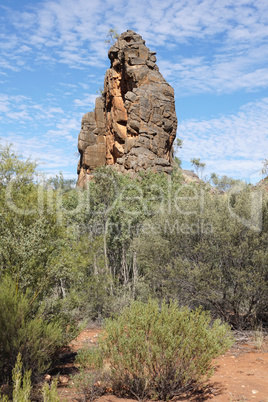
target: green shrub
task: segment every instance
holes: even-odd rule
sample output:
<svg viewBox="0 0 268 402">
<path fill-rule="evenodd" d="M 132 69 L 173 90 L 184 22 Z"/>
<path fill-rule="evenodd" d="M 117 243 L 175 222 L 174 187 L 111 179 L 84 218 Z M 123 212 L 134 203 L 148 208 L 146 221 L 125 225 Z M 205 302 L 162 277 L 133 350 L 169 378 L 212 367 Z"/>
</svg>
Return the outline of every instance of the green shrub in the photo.
<svg viewBox="0 0 268 402">
<path fill-rule="evenodd" d="M 160 309 L 156 301 L 148 301 L 150 303 L 134 302 L 130 308 L 125 308 L 120 316 L 116 319 L 110 319 L 106 322 L 104 334 L 100 339 L 100 347 L 111 368 L 112 387 L 115 393 L 121 396 L 134 396 L 139 399 L 149 398 L 158 398 L 166 400 L 187 391 L 194 391 L 212 375 L 213 370 L 212 359 L 226 351 L 233 342 L 227 325 L 222 324 L 219 320 L 212 322 L 210 314 L 199 309 L 192 311 L 186 308 L 180 309 L 176 303 L 167 304 L 163 303 Z"/>
<path fill-rule="evenodd" d="M 266 318 L 264 312 L 268 311 L 268 283 L 267 266 L 268 250 L 267 246 L 268 234 L 268 198 L 266 194 L 262 194 L 264 203 L 260 204 L 261 193 L 253 190 L 250 186 L 243 188 L 237 194 L 231 193 L 223 195 L 215 193 L 211 194 L 211 189 L 194 184 L 181 187 L 173 200 L 170 210 L 164 209 L 154 216 L 146 220 L 144 224 L 145 230 L 141 230 L 134 242 L 137 258 L 139 273 L 144 275 L 145 283 L 150 285 L 150 296 L 161 299 L 177 299 L 180 305 L 186 305 L 192 308 L 202 305 L 205 310 L 210 310 L 212 315 L 229 322 L 234 329 L 247 329 L 255 327 L 256 320 L 265 323 Z M 259 229 L 251 225 L 255 221 L 254 225 L 261 225 Z"/>
<path fill-rule="evenodd" d="M 87 347 L 83 348 L 78 351 L 76 359 L 76 362 L 79 366 L 83 368 L 99 370 L 103 368 L 103 355 L 101 351 L 97 346 L 94 346 L 89 348 Z"/>
<path fill-rule="evenodd" d="M 38 308 L 33 306 L 33 300 L 29 295 L 22 292 L 17 288 L 16 284 L 12 278 L 7 277 L 2 279 L 0 286 L 0 351 L 0 376 L 11 379 L 12 370 L 15 365 L 18 354 L 20 353 L 24 370 L 31 370 L 34 377 L 48 369 L 57 351 L 66 341 L 66 333 L 63 326 L 60 322 L 47 322 L 43 320 L 42 313 Z"/>
<path fill-rule="evenodd" d="M 81 396 L 83 401 L 88 401 L 92 402 L 104 394 L 105 394 L 108 383 L 106 378 L 105 373 L 100 370 L 93 369 L 89 371 L 85 369 L 81 369 L 81 371 L 76 375 L 72 377 L 73 383 L 75 387 L 78 391 Z"/>
<path fill-rule="evenodd" d="M 13 389 L 12 398 L 13 402 L 31 402 L 31 392 L 32 388 L 31 379 L 31 370 L 27 371 L 23 374 L 23 366 L 21 356 L 19 352 L 17 359 L 14 369 L 12 371 Z M 46 382 L 43 386 L 41 391 L 44 402 L 59 402 L 59 398 L 57 390 L 57 381 L 53 381 L 50 387 Z M 9 400 L 7 395 L 0 396 L 0 402 L 8 402 Z"/>
<path fill-rule="evenodd" d="M 103 354 L 100 348 L 95 346 L 90 348 L 84 348 L 78 351 L 76 362 L 80 367 L 80 373 L 72 377 L 75 388 L 78 390 L 85 400 L 93 401 L 99 397 L 104 394 L 109 384 L 109 375 L 108 371 L 104 368 Z"/>
<path fill-rule="evenodd" d="M 13 402 L 30 402 L 31 388 L 32 390 L 31 381 L 31 370 L 27 371 L 23 374 L 21 354 L 19 353 L 17 357 L 16 363 L 15 366 L 12 371 L 13 388 L 12 397 Z M 0 395 L 0 401 L 3 402 L 8 402 L 9 400 L 8 396 L 6 395 Z"/>
<path fill-rule="evenodd" d="M 31 386 L 31 370 L 25 372 L 23 377 L 22 370 L 22 364 L 21 355 L 19 352 L 17 359 L 17 361 L 12 373 L 13 385 L 13 401 L 16 402 L 30 402 Z"/>
<path fill-rule="evenodd" d="M 43 400 L 45 402 L 58 402 L 60 401 L 57 389 L 57 381 L 55 380 L 54 379 L 49 387 L 49 383 L 45 383 L 42 388 L 42 392 Z"/>
</svg>

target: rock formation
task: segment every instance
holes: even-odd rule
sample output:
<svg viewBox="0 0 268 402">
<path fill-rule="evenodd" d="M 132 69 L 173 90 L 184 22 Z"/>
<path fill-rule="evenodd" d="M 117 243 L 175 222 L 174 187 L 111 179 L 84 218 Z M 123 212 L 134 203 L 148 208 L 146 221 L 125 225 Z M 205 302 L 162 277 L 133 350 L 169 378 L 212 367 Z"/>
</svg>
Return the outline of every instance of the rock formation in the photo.
<svg viewBox="0 0 268 402">
<path fill-rule="evenodd" d="M 175 109 L 174 92 L 172 88 L 162 76 L 156 63 L 155 52 L 151 52 L 145 45 L 145 41 L 131 29 L 122 34 L 108 52 L 108 56 L 111 62 L 111 67 L 107 70 L 104 82 L 104 90 L 101 97 L 96 98 L 95 111 L 87 113 L 83 116 L 78 142 L 78 147 L 80 155 L 80 160 L 78 166 L 78 185 L 83 186 L 91 176 L 95 168 L 105 165 L 113 165 L 113 168 L 122 173 L 134 173 L 140 170 L 171 173 L 173 161 L 172 157 L 173 149 L 172 145 L 176 135 L 177 121 Z"/>
</svg>

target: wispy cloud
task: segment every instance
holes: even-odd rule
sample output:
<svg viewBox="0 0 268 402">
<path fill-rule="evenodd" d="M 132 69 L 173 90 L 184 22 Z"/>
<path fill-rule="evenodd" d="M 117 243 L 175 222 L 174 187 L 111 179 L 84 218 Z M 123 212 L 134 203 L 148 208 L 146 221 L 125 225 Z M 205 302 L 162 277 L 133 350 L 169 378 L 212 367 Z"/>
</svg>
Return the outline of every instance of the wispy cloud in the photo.
<svg viewBox="0 0 268 402">
<path fill-rule="evenodd" d="M 59 120 L 59 121 L 55 122 L 55 128 L 52 129 L 46 132 L 45 136 L 50 138 L 55 141 L 60 141 L 64 140 L 70 142 L 74 148 L 76 147 L 77 143 L 77 139 L 80 128 L 80 113 L 78 117 L 66 118 L 66 117 Z"/>
<path fill-rule="evenodd" d="M 1 122 L 0 131 L 0 140 L 2 144 L 8 143 L 12 143 L 15 149 L 26 158 L 30 157 L 39 161 L 41 169 L 50 174 L 55 174 L 64 169 L 67 170 L 70 166 L 75 176 L 75 166 L 77 162 L 77 158 L 75 155 L 77 140 L 77 136 L 80 126 L 80 113 L 73 113 L 71 118 L 70 113 L 65 113 L 63 109 L 59 106 L 53 106 L 49 101 L 45 99 L 43 104 L 35 103 L 31 98 L 20 95 L 14 95 L 0 94 L 0 118 Z"/>
<path fill-rule="evenodd" d="M 36 61 L 46 60 L 52 63 L 60 62 L 72 68 L 82 69 L 88 66 L 104 66 L 107 56 L 107 49 L 104 43 L 106 34 L 111 25 L 118 26 L 119 31 L 131 28 L 135 29 L 147 39 L 147 44 L 153 47 L 177 48 L 177 56 L 173 60 L 163 61 L 164 51 L 162 58 L 160 53 L 160 64 L 165 76 L 173 81 L 175 86 L 184 92 L 207 91 L 229 92 L 239 89 L 251 90 L 268 85 L 267 52 L 268 24 L 268 3 L 261 0 L 247 1 L 237 0 L 234 4 L 233 0 L 186 0 L 181 2 L 152 0 L 147 3 L 142 0 L 119 0 L 115 2 L 111 0 L 54 0 L 38 2 L 23 12 L 5 9 L 5 16 L 2 20 L 4 31 L 2 35 L 4 45 L 2 49 L 2 68 L 16 71 L 21 68 L 26 68 L 33 60 L 32 53 L 35 49 Z M 180 54 L 180 46 L 186 47 L 191 56 L 187 58 Z M 206 52 L 196 54 L 198 47 Z M 16 33 L 8 34 L 11 29 Z"/>
<path fill-rule="evenodd" d="M 68 176 L 75 178 L 76 176 L 77 155 L 75 153 L 75 149 L 73 142 L 71 143 L 62 137 L 56 136 L 55 141 L 51 141 L 50 135 L 45 136 L 43 135 L 29 135 L 26 137 L 18 130 L 15 132 L 6 132 L 4 136 L 0 134 L 0 143 L 3 145 L 8 144 L 12 144 L 13 149 L 25 158 L 30 158 L 33 160 L 37 161 L 40 170 L 48 175 L 55 175 L 62 171 L 68 172 Z M 65 142 L 63 147 L 62 142 Z"/>
<path fill-rule="evenodd" d="M 35 103 L 31 98 L 21 95 L 9 95 L 0 93 L 0 119 L 5 122 L 5 124 L 9 125 L 15 121 L 19 121 L 19 125 L 25 123 L 29 120 L 38 124 L 42 121 L 52 119 L 56 119 L 56 116 L 64 113 L 62 107 L 55 107 L 51 105 Z"/>
<path fill-rule="evenodd" d="M 226 115 L 216 119 L 198 121 L 196 120 L 188 120 L 180 122 L 178 133 L 178 137 L 184 140 L 183 148 L 180 152 L 183 161 L 188 162 L 193 158 L 199 158 L 206 163 L 208 172 L 216 171 L 221 174 L 234 175 L 243 178 L 247 177 L 252 173 L 261 168 L 262 162 L 267 157 L 268 141 L 268 98 L 265 98 L 260 101 L 244 105 L 236 115 Z"/>
<path fill-rule="evenodd" d="M 151 50 L 157 50 L 160 70 L 175 89 L 176 96 L 192 96 L 196 94 L 225 94 L 262 91 L 261 98 L 268 85 L 268 56 L 267 52 L 268 32 L 268 3 L 264 0 L 185 0 L 181 1 L 167 0 L 115 0 L 43 0 L 35 2 L 24 1 L 16 10 L 0 4 L 0 73 L 6 85 L 6 93 L 0 94 L 0 137 L 12 141 L 27 156 L 37 157 L 46 162 L 46 166 L 55 171 L 68 166 L 75 171 L 76 162 L 74 155 L 82 114 L 93 109 L 96 96 L 94 92 L 102 83 L 104 70 L 108 67 L 106 37 L 107 29 L 118 27 L 119 33 L 132 28 L 142 35 Z M 244 177 L 249 172 L 261 166 L 261 160 L 266 157 L 268 129 L 267 117 L 268 107 L 267 97 L 258 102 L 245 105 L 237 114 L 227 115 L 215 119 L 185 120 L 180 123 L 178 136 L 184 139 L 182 158 L 188 162 L 193 157 L 199 157 L 207 163 L 207 170 Z M 31 90 L 19 90 L 23 74 L 25 70 L 37 71 Z M 43 79 L 44 72 L 48 73 L 40 91 L 36 82 Z M 15 95 L 24 93 L 30 96 Z"/>
<path fill-rule="evenodd" d="M 100 95 L 96 94 L 83 94 L 83 98 L 81 99 L 75 99 L 74 101 L 74 105 L 77 107 L 86 107 L 90 109 L 93 107 L 94 108 L 96 98 Z"/>
<path fill-rule="evenodd" d="M 261 45 L 256 48 L 248 48 L 240 52 L 236 49 L 225 50 L 225 52 L 217 53 L 217 48 L 212 56 L 204 54 L 200 57 L 194 56 L 190 58 L 186 58 L 178 55 L 176 63 L 171 60 L 160 60 L 159 65 L 162 72 L 165 77 L 172 82 L 176 90 L 181 94 L 202 93 L 231 93 L 240 90 L 253 91 L 262 88 L 268 87 L 268 66 L 267 45 Z"/>
</svg>

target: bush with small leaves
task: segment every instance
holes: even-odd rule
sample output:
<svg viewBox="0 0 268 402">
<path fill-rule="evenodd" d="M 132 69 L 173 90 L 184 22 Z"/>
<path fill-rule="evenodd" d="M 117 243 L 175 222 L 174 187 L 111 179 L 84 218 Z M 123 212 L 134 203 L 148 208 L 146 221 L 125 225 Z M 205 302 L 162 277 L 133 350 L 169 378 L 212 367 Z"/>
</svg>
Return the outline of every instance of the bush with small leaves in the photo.
<svg viewBox="0 0 268 402">
<path fill-rule="evenodd" d="M 57 380 L 53 380 L 50 386 L 49 385 L 48 383 L 45 383 L 42 388 L 42 392 L 43 400 L 45 402 L 60 402 L 60 400 L 57 389 Z"/>
<path fill-rule="evenodd" d="M 16 363 L 17 356 L 20 352 L 23 370 L 31 370 L 32 377 L 36 377 L 50 367 L 57 352 L 68 340 L 65 324 L 58 321 L 52 322 L 47 322 L 42 319 L 42 311 L 34 302 L 32 297 L 27 293 L 25 294 L 17 288 L 13 278 L 6 277 L 2 279 L 0 286 L 0 303 L 1 307 L 0 312 L 0 378 L 7 379 L 11 379 L 12 370 Z"/>
<path fill-rule="evenodd" d="M 192 392 L 205 382 L 213 373 L 212 359 L 225 352 L 232 345 L 232 337 L 229 331 L 229 327 L 218 320 L 212 322 L 210 314 L 200 309 L 191 312 L 188 308 L 180 309 L 176 303 L 163 303 L 160 307 L 156 301 L 150 301 L 146 304 L 136 300 L 129 308 L 125 308 L 120 316 L 115 319 L 110 319 L 106 322 L 104 334 L 100 339 L 100 348 L 111 369 L 112 388 L 115 393 L 121 396 L 133 396 L 138 399 L 155 398 L 166 400 L 188 391 Z"/>
<path fill-rule="evenodd" d="M 92 346 L 94 347 L 85 347 L 79 350 L 78 351 L 76 359 L 76 362 L 80 367 L 89 369 L 100 370 L 103 368 L 103 355 L 101 351 L 97 346 Z"/>
<path fill-rule="evenodd" d="M 82 398 L 81 401 L 88 401 L 92 402 L 104 394 L 106 393 L 107 383 L 103 377 L 102 373 L 100 371 L 92 370 L 88 371 L 84 369 L 82 369 L 79 374 L 72 377 L 73 383 L 75 387 L 78 391 Z"/>
<path fill-rule="evenodd" d="M 23 376 L 23 367 L 21 355 L 19 352 L 15 366 L 12 372 L 13 385 L 13 389 L 12 398 L 13 402 L 31 402 L 31 392 L 32 388 L 31 379 L 31 370 L 26 371 Z M 42 398 L 43 402 L 58 402 L 60 401 L 57 390 L 57 381 L 53 380 L 50 386 L 46 382 L 43 386 L 41 391 L 43 399 Z M 8 402 L 9 400 L 7 395 L 0 396 L 0 402 Z"/>
<path fill-rule="evenodd" d="M 13 402 L 30 402 L 31 386 L 31 370 L 27 370 L 24 374 L 24 377 L 22 373 L 22 368 L 23 364 L 22 363 L 21 354 L 19 353 L 18 355 L 16 364 L 13 370 L 13 377 L 12 375 L 13 383 Z"/>
<path fill-rule="evenodd" d="M 106 389 L 109 384 L 109 373 L 104 367 L 103 354 L 100 348 L 94 346 L 90 348 L 83 348 L 79 350 L 77 355 L 76 362 L 80 367 L 80 373 L 72 377 L 73 383 L 85 400 L 89 401 L 93 401 L 105 393 Z"/>
<path fill-rule="evenodd" d="M 31 381 L 31 370 L 25 371 L 23 376 L 23 367 L 21 355 L 19 352 L 16 362 L 15 366 L 12 371 L 13 389 L 12 398 L 13 402 L 30 402 L 31 388 L 32 390 Z M 8 402 L 9 400 L 7 395 L 0 396 L 0 402 Z"/>
</svg>

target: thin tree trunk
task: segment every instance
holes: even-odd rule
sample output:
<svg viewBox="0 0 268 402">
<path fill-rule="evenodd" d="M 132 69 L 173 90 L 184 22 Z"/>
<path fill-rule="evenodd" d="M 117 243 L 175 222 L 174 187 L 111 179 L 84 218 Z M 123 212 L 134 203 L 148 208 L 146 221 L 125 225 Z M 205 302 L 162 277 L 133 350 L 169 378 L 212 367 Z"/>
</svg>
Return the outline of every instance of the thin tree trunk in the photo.
<svg viewBox="0 0 268 402">
<path fill-rule="evenodd" d="M 62 294 L 62 297 L 65 298 L 66 296 L 65 286 L 63 285 L 65 285 L 64 280 L 60 279 L 60 286 Z"/>
<path fill-rule="evenodd" d="M 122 263 L 123 273 L 124 285 L 127 285 L 129 277 L 128 279 L 129 274 L 128 276 L 128 274 L 126 258 L 125 249 L 124 245 L 123 244 L 122 255 Z"/>
<path fill-rule="evenodd" d="M 96 254 L 94 252 L 94 275 L 98 276 L 98 270 L 96 258 Z"/>
<path fill-rule="evenodd" d="M 108 225 L 108 218 L 107 216 L 105 220 L 104 235 L 103 242 L 104 248 L 104 252 L 105 264 L 106 272 L 110 274 L 110 291 L 112 295 L 113 293 L 113 286 L 112 281 L 113 283 L 113 277 L 111 268 L 109 265 L 107 251 L 107 243 Z"/>
<path fill-rule="evenodd" d="M 134 252 L 133 257 L 133 298 L 135 298 L 136 289 L 136 285 L 138 277 L 138 270 L 136 258 L 136 252 Z"/>
</svg>

